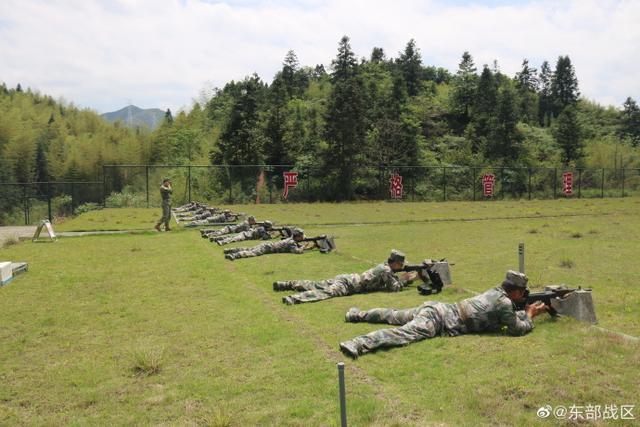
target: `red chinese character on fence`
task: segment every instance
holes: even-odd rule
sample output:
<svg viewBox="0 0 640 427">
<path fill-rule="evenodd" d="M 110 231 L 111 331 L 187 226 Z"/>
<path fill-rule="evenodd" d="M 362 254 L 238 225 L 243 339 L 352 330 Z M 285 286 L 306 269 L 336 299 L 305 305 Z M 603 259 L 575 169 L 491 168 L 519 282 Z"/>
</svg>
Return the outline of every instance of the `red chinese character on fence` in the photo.
<svg viewBox="0 0 640 427">
<path fill-rule="evenodd" d="M 284 191 L 282 195 L 284 199 L 287 199 L 289 190 L 289 188 L 294 188 L 297 186 L 298 182 L 298 172 L 283 172 L 284 182 Z"/>
<path fill-rule="evenodd" d="M 390 197 L 394 199 L 401 199 L 403 196 L 403 191 L 402 176 L 396 173 L 393 173 L 389 181 L 390 183 Z"/>
<path fill-rule="evenodd" d="M 564 173 L 563 174 L 563 189 L 564 193 L 568 196 L 572 195 L 573 183 L 573 173 L 571 172 L 566 172 Z"/>
<path fill-rule="evenodd" d="M 493 195 L 494 188 L 495 182 L 495 175 L 490 173 L 485 173 L 482 178 L 483 188 L 483 193 L 485 197 L 492 197 Z"/>
</svg>

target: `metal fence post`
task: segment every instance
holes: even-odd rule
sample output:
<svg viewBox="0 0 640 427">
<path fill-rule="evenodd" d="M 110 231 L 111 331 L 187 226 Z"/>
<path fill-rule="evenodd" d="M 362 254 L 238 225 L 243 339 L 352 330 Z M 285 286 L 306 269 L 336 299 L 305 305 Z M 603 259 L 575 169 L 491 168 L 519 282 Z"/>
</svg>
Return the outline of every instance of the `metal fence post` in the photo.
<svg viewBox="0 0 640 427">
<path fill-rule="evenodd" d="M 48 214 L 48 218 L 51 223 L 53 223 L 52 212 L 51 193 L 51 186 L 50 181 L 47 181 L 47 198 Z"/>
<path fill-rule="evenodd" d="M 232 171 L 231 167 L 229 166 L 227 167 L 229 179 L 229 204 L 232 204 L 233 200 L 232 195 L 232 184 L 233 184 L 231 171 Z"/>
<path fill-rule="evenodd" d="M 188 203 L 191 203 L 191 165 L 189 165 L 188 168 Z"/>
<path fill-rule="evenodd" d="M 446 201 L 446 167 L 447 166 L 443 167 L 443 201 Z"/>
<path fill-rule="evenodd" d="M 73 181 L 71 184 L 71 200 L 72 216 L 75 212 L 75 184 Z"/>
<path fill-rule="evenodd" d="M 578 169 L 578 197 L 580 200 L 581 196 L 581 181 L 582 169 Z"/>
<path fill-rule="evenodd" d="M 146 173 L 146 205 L 148 209 L 150 207 L 149 202 L 149 165 L 145 165 Z"/>
<path fill-rule="evenodd" d="M 504 200 L 504 172 L 505 168 L 503 166 L 501 169 L 501 175 L 500 179 L 501 185 L 501 191 L 500 189 L 501 195 L 501 199 Z"/>
<path fill-rule="evenodd" d="M 625 187 L 625 170 L 626 169 L 622 168 L 622 196 L 624 199 L 625 195 L 624 191 Z"/>
<path fill-rule="evenodd" d="M 474 167 L 472 168 L 473 172 L 472 188 L 473 190 L 473 201 L 476 201 L 476 188 L 477 172 L 476 167 Z"/>
<path fill-rule="evenodd" d="M 555 199 L 557 196 L 557 168 L 554 168 L 553 188 L 553 198 Z"/>
<path fill-rule="evenodd" d="M 528 199 L 531 200 L 532 196 L 532 173 L 531 168 L 528 168 Z"/>
<path fill-rule="evenodd" d="M 28 225 L 29 215 L 28 211 L 29 207 L 28 208 L 27 193 L 27 187 L 26 183 L 24 184 L 23 185 L 23 201 L 24 215 L 25 225 Z"/>
<path fill-rule="evenodd" d="M 602 168 L 601 183 L 601 198 L 604 198 L 604 186 L 605 174 L 605 170 L 606 169 Z"/>
<path fill-rule="evenodd" d="M 106 208 L 106 166 L 103 165 L 103 174 L 102 172 L 103 178 L 103 183 L 102 202 L 103 208 Z"/>
</svg>

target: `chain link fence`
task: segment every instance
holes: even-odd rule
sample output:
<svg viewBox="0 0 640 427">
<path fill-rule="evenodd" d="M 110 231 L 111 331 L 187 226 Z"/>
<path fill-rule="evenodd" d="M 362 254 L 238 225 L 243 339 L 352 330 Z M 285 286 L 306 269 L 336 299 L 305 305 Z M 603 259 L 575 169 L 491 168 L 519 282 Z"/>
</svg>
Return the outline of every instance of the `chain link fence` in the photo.
<svg viewBox="0 0 640 427">
<path fill-rule="evenodd" d="M 78 209 L 91 203 L 95 207 L 104 205 L 102 186 L 102 181 L 78 182 L 40 182 L 18 183 L 0 183 L 0 225 L 33 225 L 46 218 L 50 219 L 74 215 Z"/>
<path fill-rule="evenodd" d="M 0 183 L 0 225 L 34 224 L 42 219 L 73 215 L 78 212 L 97 207 L 160 207 L 159 186 L 164 178 L 172 179 L 174 204 L 179 205 L 193 200 L 206 201 L 216 204 L 273 203 L 333 201 L 336 185 L 343 185 L 331 172 L 321 168 L 297 168 L 292 165 L 203 166 L 192 165 L 105 165 L 102 180 L 85 182 L 54 182 Z M 353 166 L 350 185 L 354 200 L 455 201 L 622 197 L 640 194 L 640 169 L 588 169 L 437 166 L 433 167 L 399 166 Z"/>
<path fill-rule="evenodd" d="M 572 198 L 621 197 L 637 194 L 640 187 L 640 169 L 595 169 L 476 167 L 446 166 L 436 167 L 396 166 L 353 166 L 351 186 L 354 200 L 384 200 L 394 198 L 406 201 L 458 201 Z M 173 198 L 175 205 L 194 200 L 209 201 L 215 203 L 271 203 L 329 201 L 336 200 L 331 191 L 336 182 L 330 172 L 320 168 L 297 168 L 291 165 L 205 166 L 164 165 L 160 166 L 113 165 L 104 167 L 104 190 L 107 207 L 126 206 L 151 207 L 160 205 L 159 187 L 163 178 L 171 178 L 173 185 Z M 485 180 L 492 176 L 492 184 L 488 187 Z M 127 200 L 117 200 L 118 195 Z M 295 178 L 287 178 L 292 172 Z M 286 185 L 286 179 L 294 180 Z"/>
</svg>

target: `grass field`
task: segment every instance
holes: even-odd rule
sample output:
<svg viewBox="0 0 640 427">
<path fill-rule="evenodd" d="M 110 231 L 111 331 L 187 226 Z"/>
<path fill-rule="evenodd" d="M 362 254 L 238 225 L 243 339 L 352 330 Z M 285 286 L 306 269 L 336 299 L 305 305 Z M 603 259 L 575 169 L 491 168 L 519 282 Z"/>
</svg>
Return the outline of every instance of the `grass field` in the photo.
<svg viewBox="0 0 640 427">
<path fill-rule="evenodd" d="M 549 425 L 556 421 L 539 419 L 535 413 L 540 406 L 634 404 L 638 419 L 640 343 L 569 319 L 537 318 L 533 333 L 516 338 L 493 334 L 434 339 L 349 360 L 339 352 L 338 343 L 381 326 L 344 323 L 344 314 L 349 307 L 414 307 L 426 300 L 412 288 L 397 294 L 376 293 L 285 307 L 271 287 L 272 281 L 299 278 L 320 279 L 363 270 L 387 258 L 390 248 L 402 249 L 415 262 L 427 257 L 446 257 L 453 262 L 454 284 L 432 299 L 450 303 L 497 285 L 508 268 L 518 268 L 517 244 L 525 241 L 527 253 L 526 269 L 534 287 L 556 282 L 592 288 L 600 328 L 640 337 L 639 239 L 640 235 L 640 198 L 478 203 L 429 203 L 317 204 L 234 206 L 259 218 L 302 225 L 308 234 L 328 233 L 337 236 L 338 251 L 329 254 L 271 255 L 232 262 L 223 260 L 222 249 L 200 238 L 197 230 L 63 238 L 55 243 L 23 243 L 0 250 L 0 258 L 29 261 L 30 271 L 0 289 L 0 425 L 121 425 L 144 424 L 185 425 L 339 425 L 336 362 L 346 362 L 348 417 L 351 425 Z M 56 230 L 149 229 L 160 212 L 152 209 L 109 209 L 89 213 L 56 226 Z"/>
</svg>

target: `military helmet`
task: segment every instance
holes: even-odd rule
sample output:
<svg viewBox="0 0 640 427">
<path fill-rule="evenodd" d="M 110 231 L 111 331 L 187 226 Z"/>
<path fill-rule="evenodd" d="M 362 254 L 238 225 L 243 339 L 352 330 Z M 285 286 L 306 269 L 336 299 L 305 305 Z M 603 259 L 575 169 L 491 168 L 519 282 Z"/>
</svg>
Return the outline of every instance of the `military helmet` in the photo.
<svg viewBox="0 0 640 427">
<path fill-rule="evenodd" d="M 523 273 L 517 272 L 512 270 L 508 270 L 506 274 L 506 278 L 503 282 L 503 286 L 507 285 L 508 286 L 514 286 L 519 288 L 526 289 L 527 287 L 528 280 L 527 276 Z"/>
<path fill-rule="evenodd" d="M 254 216 L 251 215 L 247 217 L 247 221 L 253 221 L 255 222 L 256 220 Z"/>
<path fill-rule="evenodd" d="M 304 230 L 301 228 L 300 228 L 297 227 L 292 230 L 292 237 L 303 236 L 304 236 Z"/>
<path fill-rule="evenodd" d="M 266 220 L 263 222 L 263 226 L 267 229 L 271 229 L 273 227 L 273 223 L 270 221 Z"/>
<path fill-rule="evenodd" d="M 390 264 L 394 262 L 400 262 L 405 263 L 405 254 L 393 248 L 389 256 L 388 263 Z"/>
</svg>

